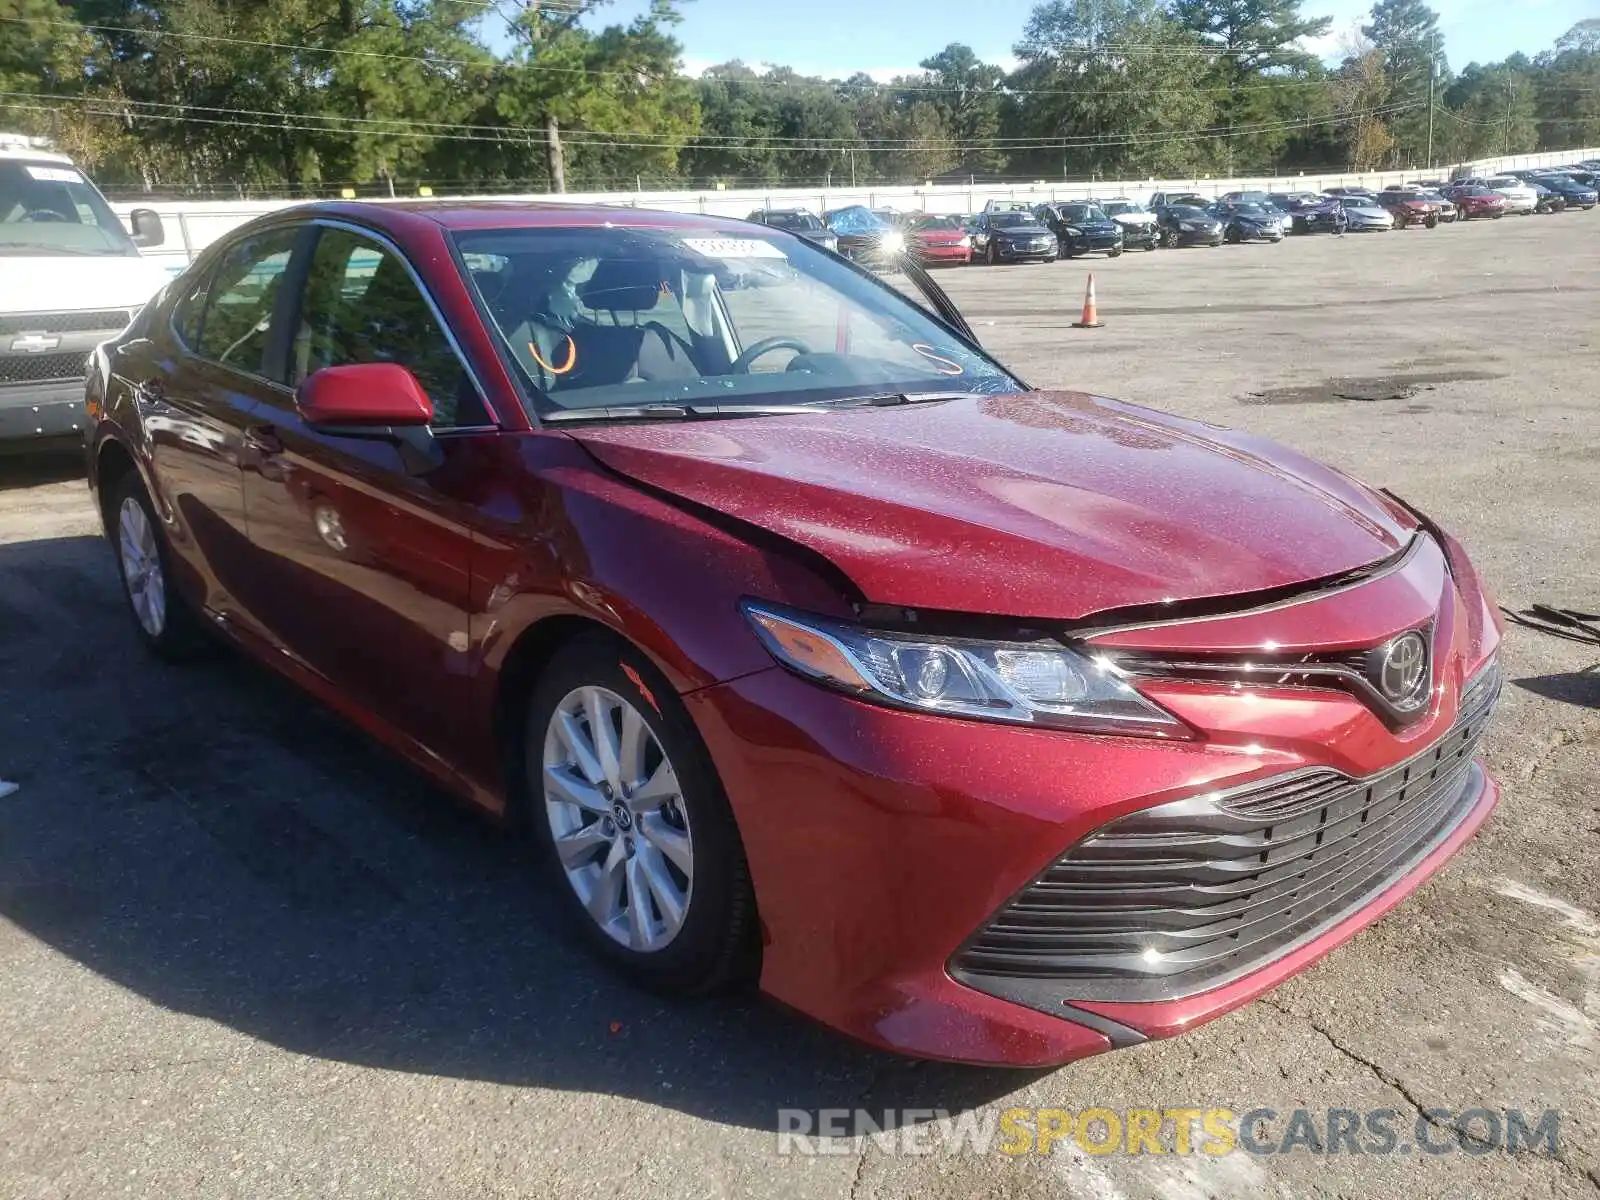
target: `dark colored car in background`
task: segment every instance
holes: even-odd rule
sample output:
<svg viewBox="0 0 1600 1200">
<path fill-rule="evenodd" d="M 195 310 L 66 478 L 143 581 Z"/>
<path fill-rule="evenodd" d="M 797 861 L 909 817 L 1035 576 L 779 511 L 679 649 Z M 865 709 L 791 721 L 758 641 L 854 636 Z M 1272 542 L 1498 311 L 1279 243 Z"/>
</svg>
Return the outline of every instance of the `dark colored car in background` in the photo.
<svg viewBox="0 0 1600 1200">
<path fill-rule="evenodd" d="M 1339 198 L 1346 193 L 1341 189 L 1339 195 L 1320 195 L 1310 192 L 1272 193 L 1271 198 L 1274 204 L 1291 216 L 1291 232 L 1298 234 L 1307 234 L 1319 232 L 1343 233 L 1347 221 Z"/>
<path fill-rule="evenodd" d="M 1431 229 L 1439 224 L 1440 207 L 1417 189 L 1405 188 L 1384 189 L 1376 195 L 1378 203 L 1391 213 L 1398 228 L 1420 226 Z"/>
<path fill-rule="evenodd" d="M 753 979 L 781 1002 L 879 1048 L 949 1060 L 1038 1067 L 1181 1031 L 1250 1002 L 1399 904 L 1474 834 L 1500 794 L 1475 755 L 1501 686 L 1499 614 L 1460 544 L 1401 501 L 1263 438 L 1073 391 L 1031 391 L 987 353 L 926 271 L 907 276 L 928 307 L 799 238 L 728 219 L 597 206 L 458 203 L 289 206 L 222 236 L 94 357 L 87 387 L 87 468 L 137 638 L 159 657 L 181 661 L 226 638 L 389 745 L 450 791 L 529 832 L 559 920 L 626 977 L 668 993 L 696 993 Z M 722 294 L 719 269 L 730 260 L 772 270 L 769 285 Z M 501 919 L 529 920 L 518 888 Z"/>
<path fill-rule="evenodd" d="M 1534 190 L 1536 196 L 1535 213 L 1548 214 L 1565 212 L 1566 200 L 1563 195 L 1551 189 L 1536 179 L 1523 180 Z"/>
<path fill-rule="evenodd" d="M 893 262 L 905 251 L 907 243 L 904 233 L 866 207 L 857 205 L 823 213 L 823 221 L 836 239 L 838 252 L 849 259 L 870 267 L 881 267 Z"/>
<path fill-rule="evenodd" d="M 984 238 L 984 260 L 990 264 L 1025 261 L 1054 262 L 1060 253 L 1057 235 L 1029 211 L 994 211 L 980 214 L 978 219 Z"/>
<path fill-rule="evenodd" d="M 1154 209 L 1160 227 L 1163 246 L 1170 248 L 1199 245 L 1218 246 L 1223 243 L 1224 229 L 1223 223 L 1203 208 L 1186 204 L 1171 204 Z"/>
<path fill-rule="evenodd" d="M 913 214 L 906 219 L 903 228 L 907 241 L 907 251 L 915 261 L 924 266 L 955 266 L 969 264 L 973 253 L 971 239 L 957 217 L 925 214 Z"/>
<path fill-rule="evenodd" d="M 1208 211 L 1223 225 L 1224 240 L 1236 244 L 1251 241 L 1281 242 L 1284 236 L 1281 226 L 1281 212 L 1276 207 L 1242 200 L 1233 202 L 1219 202 Z"/>
<path fill-rule="evenodd" d="M 1039 205 L 1034 214 L 1054 232 L 1058 240 L 1060 256 L 1068 258 L 1095 252 L 1103 252 L 1109 257 L 1121 256 L 1124 248 L 1124 229 L 1095 204 L 1082 202 Z"/>
<path fill-rule="evenodd" d="M 1506 213 L 1506 199 L 1493 189 L 1477 184 L 1463 184 L 1451 188 L 1445 194 L 1446 198 L 1455 205 L 1463 221 L 1479 218 L 1501 219 Z"/>
<path fill-rule="evenodd" d="M 786 230 L 831 250 L 837 250 L 839 246 L 837 235 L 831 231 L 819 216 L 805 209 L 761 209 L 751 213 L 746 220 Z"/>
<path fill-rule="evenodd" d="M 1156 250 L 1160 243 L 1159 223 L 1149 211 L 1133 200 L 1123 197 L 1094 201 L 1105 214 L 1122 228 L 1124 249 Z"/>
<path fill-rule="evenodd" d="M 1594 208 L 1600 201 L 1600 191 L 1590 186 L 1585 185 L 1565 175 L 1552 175 L 1536 176 L 1536 181 L 1562 197 L 1567 209 L 1578 208 L 1586 210 Z"/>
</svg>

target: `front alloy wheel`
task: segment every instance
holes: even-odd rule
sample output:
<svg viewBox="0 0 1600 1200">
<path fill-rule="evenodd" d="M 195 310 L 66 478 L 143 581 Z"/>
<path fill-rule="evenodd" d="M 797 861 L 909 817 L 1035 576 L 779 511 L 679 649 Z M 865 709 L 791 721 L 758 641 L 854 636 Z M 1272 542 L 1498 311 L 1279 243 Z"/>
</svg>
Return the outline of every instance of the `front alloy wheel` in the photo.
<svg viewBox="0 0 1600 1200">
<path fill-rule="evenodd" d="M 668 994 L 697 994 L 742 981 L 758 971 L 760 951 L 754 893 L 737 823 L 707 748 L 676 690 L 647 657 L 615 635 L 597 630 L 570 637 L 543 668 L 527 704 L 520 749 L 524 772 L 514 797 L 537 843 L 572 928 L 604 959 L 637 983 Z"/>
<path fill-rule="evenodd" d="M 680 934 L 692 897 L 694 881 L 694 843 L 673 763 L 639 710 L 630 701 L 603 687 L 587 686 L 574 689 L 560 701 L 548 722 L 543 753 L 544 811 L 566 880 L 596 926 L 609 938 L 635 951 L 649 953 L 664 949 Z"/>
<path fill-rule="evenodd" d="M 118 514 L 118 548 L 126 591 L 136 619 L 143 630 L 151 639 L 160 639 L 166 628 L 167 614 L 165 576 L 154 530 L 143 506 L 137 497 L 130 495 L 123 497 Z"/>
</svg>

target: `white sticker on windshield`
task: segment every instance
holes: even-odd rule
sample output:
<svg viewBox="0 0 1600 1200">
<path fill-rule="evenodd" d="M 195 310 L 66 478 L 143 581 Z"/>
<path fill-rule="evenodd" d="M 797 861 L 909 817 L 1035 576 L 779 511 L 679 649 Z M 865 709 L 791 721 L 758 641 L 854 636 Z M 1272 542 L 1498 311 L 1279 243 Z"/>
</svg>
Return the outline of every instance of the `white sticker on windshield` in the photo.
<svg viewBox="0 0 1600 1200">
<path fill-rule="evenodd" d="M 782 260 L 786 258 L 782 250 L 771 243 L 756 239 L 722 238 L 687 238 L 682 241 L 685 247 L 705 257 L 720 259 L 749 259 L 753 258 Z"/>
<path fill-rule="evenodd" d="M 66 183 L 83 183 L 83 177 L 75 170 L 63 168 L 34 166 L 30 165 L 26 169 L 31 177 L 36 181 Z"/>
</svg>

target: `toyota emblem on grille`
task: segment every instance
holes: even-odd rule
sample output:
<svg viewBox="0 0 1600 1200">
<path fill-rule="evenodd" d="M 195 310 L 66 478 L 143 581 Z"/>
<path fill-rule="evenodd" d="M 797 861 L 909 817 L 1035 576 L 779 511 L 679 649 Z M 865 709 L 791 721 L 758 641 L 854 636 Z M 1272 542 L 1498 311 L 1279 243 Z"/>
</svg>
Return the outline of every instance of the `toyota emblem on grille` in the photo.
<svg viewBox="0 0 1600 1200">
<path fill-rule="evenodd" d="M 1389 641 L 1373 656 L 1369 670 L 1372 681 L 1386 700 L 1398 710 L 1414 711 L 1426 702 L 1431 686 L 1428 642 L 1419 631 L 1410 631 Z"/>
</svg>

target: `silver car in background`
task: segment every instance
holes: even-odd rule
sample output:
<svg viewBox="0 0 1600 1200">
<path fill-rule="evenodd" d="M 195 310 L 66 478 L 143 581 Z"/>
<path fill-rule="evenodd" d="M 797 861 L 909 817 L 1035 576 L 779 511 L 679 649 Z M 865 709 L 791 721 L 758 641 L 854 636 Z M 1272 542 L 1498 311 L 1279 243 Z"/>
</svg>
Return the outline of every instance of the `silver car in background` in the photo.
<svg viewBox="0 0 1600 1200">
<path fill-rule="evenodd" d="M 1363 196 L 1344 196 L 1338 199 L 1347 219 L 1346 232 L 1384 232 L 1394 228 L 1394 216 L 1374 200 Z"/>
<path fill-rule="evenodd" d="M 1504 212 L 1511 214 L 1531 215 L 1537 210 L 1539 202 L 1538 192 L 1528 183 L 1511 175 L 1489 177 L 1481 180 L 1482 185 L 1502 196 L 1506 202 Z"/>
</svg>

